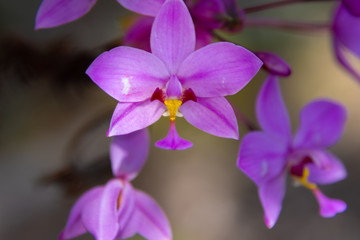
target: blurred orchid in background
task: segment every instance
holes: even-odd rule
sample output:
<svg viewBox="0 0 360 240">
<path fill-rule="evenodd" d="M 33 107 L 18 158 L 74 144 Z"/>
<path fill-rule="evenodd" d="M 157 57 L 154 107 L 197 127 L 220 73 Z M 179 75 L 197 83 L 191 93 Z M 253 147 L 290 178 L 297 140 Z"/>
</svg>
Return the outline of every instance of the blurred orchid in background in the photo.
<svg viewBox="0 0 360 240">
<path fill-rule="evenodd" d="M 167 149 L 179 150 L 191 147 L 192 143 L 180 138 L 175 127 L 176 116 L 183 116 L 190 123 L 196 127 L 215 136 L 238 139 L 238 126 L 233 109 L 223 96 L 235 94 L 244 87 L 259 70 L 262 63 L 254 54 L 242 47 L 223 42 L 211 44 L 194 52 L 195 42 L 194 26 L 190 14 L 182 0 L 168 0 L 162 7 L 154 22 L 151 34 L 151 44 L 152 54 L 135 48 L 120 46 L 102 54 L 92 63 L 86 72 L 96 84 L 111 96 L 119 101 L 112 118 L 108 136 L 126 134 L 146 127 L 157 121 L 167 108 L 170 119 L 170 128 L 168 136 L 164 139 L 157 142 L 156 146 Z"/>
<path fill-rule="evenodd" d="M 352 75 L 360 82 L 360 73 L 359 68 L 354 66 L 351 61 L 348 55 L 353 53 L 359 61 L 360 57 L 360 1 L 354 0 L 343 0 L 338 6 L 335 12 L 333 19 L 333 43 L 336 56 L 341 65 Z"/>
<path fill-rule="evenodd" d="M 127 135 L 118 136 L 114 138 L 110 148 L 111 164 L 114 178 L 107 182 L 105 186 L 98 186 L 88 191 L 81 196 L 74 205 L 71 211 L 66 225 L 59 238 L 60 240 L 74 238 L 89 231 L 97 240 L 103 240 L 126 239 L 138 234 L 150 240 L 168 240 L 172 239 L 172 235 L 170 225 L 164 213 L 155 201 L 149 196 L 143 192 L 133 188 L 130 181 L 134 179 L 143 166 L 148 156 L 150 139 L 147 130 L 144 129 Z"/>
<path fill-rule="evenodd" d="M 257 184 L 259 196 L 263 207 L 265 223 L 270 229 L 274 226 L 280 213 L 285 192 L 285 187 L 287 171 L 294 178 L 295 182 L 311 190 L 317 199 L 320 206 L 320 215 L 324 217 L 332 217 L 338 213 L 345 211 L 347 205 L 341 200 L 327 198 L 318 188 L 317 184 L 330 184 L 346 178 L 346 171 L 341 161 L 325 149 L 333 145 L 340 137 L 343 131 L 346 118 L 346 111 L 341 105 L 329 100 L 317 100 L 310 103 L 303 108 L 300 117 L 300 127 L 292 139 L 290 121 L 281 93 L 277 77 L 270 74 L 261 89 L 257 99 L 256 110 L 258 121 L 263 131 L 252 132 L 246 135 L 242 141 L 238 157 L 238 167 Z"/>
</svg>

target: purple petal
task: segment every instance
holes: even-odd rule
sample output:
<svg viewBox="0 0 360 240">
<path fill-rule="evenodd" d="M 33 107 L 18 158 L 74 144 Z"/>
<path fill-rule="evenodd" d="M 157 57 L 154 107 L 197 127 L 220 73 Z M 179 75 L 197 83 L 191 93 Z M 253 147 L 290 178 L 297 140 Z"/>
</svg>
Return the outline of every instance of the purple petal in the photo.
<svg viewBox="0 0 360 240">
<path fill-rule="evenodd" d="M 161 116 L 166 108 L 162 102 L 155 100 L 156 101 L 145 100 L 147 101 L 132 103 L 118 103 L 118 104 L 113 114 L 108 132 L 109 137 L 117 135 L 121 135 L 126 134 L 145 128 L 150 125 L 157 121 Z"/>
<path fill-rule="evenodd" d="M 93 201 L 94 199 L 99 197 L 102 193 L 104 188 L 102 187 L 96 187 L 92 189 L 83 194 L 76 202 L 70 212 L 68 220 L 66 225 L 59 237 L 59 240 L 67 239 L 71 239 L 81 235 L 87 232 L 87 231 L 81 220 L 81 217 L 84 206 L 89 202 Z"/>
<path fill-rule="evenodd" d="M 156 202 L 150 197 L 146 194 L 140 191 L 136 191 L 136 206 L 137 214 L 140 214 L 139 221 L 139 226 L 138 233 L 146 239 L 151 240 L 168 240 L 172 239 L 172 234 L 171 227 L 168 220 L 166 216 L 162 210 Z"/>
<path fill-rule="evenodd" d="M 144 15 L 152 16 L 156 16 L 165 0 L 117 0 L 122 6 L 134 12 Z"/>
<path fill-rule="evenodd" d="M 130 183 L 131 182 L 123 181 L 122 180 L 123 186 L 117 198 L 117 203 L 116 207 L 117 211 L 117 221 L 119 226 L 119 230 L 122 231 L 127 227 L 130 220 L 135 210 L 135 191 Z"/>
<path fill-rule="evenodd" d="M 256 110 L 257 116 L 259 123 L 263 130 L 288 142 L 290 142 L 291 136 L 291 131 L 290 122 L 287 110 L 284 102 L 282 96 L 278 80 L 276 76 L 270 75 L 265 81 L 263 85 L 257 98 L 256 106 Z"/>
<path fill-rule="evenodd" d="M 134 22 L 131 26 L 126 32 L 124 37 L 123 38 L 123 45 L 131 46 L 132 47 L 139 48 L 146 51 L 151 52 L 150 44 L 150 40 L 151 28 L 154 21 L 154 17 L 146 17 L 142 16 L 135 20 Z"/>
<path fill-rule="evenodd" d="M 173 99 L 180 99 L 182 95 L 182 86 L 180 82 L 176 76 L 172 76 L 168 82 L 167 81 L 166 90 L 166 94 L 168 98 Z"/>
<path fill-rule="evenodd" d="M 320 207 L 320 215 L 325 218 L 327 218 L 334 217 L 336 214 L 341 213 L 345 211 L 347 207 L 346 203 L 340 200 L 336 199 L 331 199 L 327 197 L 317 188 L 316 187 L 313 191 L 313 192 L 317 200 Z"/>
<path fill-rule="evenodd" d="M 355 78 L 360 82 L 360 72 L 357 71 L 353 65 L 352 67 L 352 65 L 347 58 L 346 53 L 346 51 L 339 40 L 335 36 L 333 40 L 333 44 L 335 52 L 336 57 L 340 64 Z"/>
<path fill-rule="evenodd" d="M 178 134 L 176 130 L 175 123 L 175 121 L 170 121 L 170 126 L 168 134 L 165 138 L 161 140 L 156 142 L 155 145 L 157 147 L 170 150 L 184 150 L 192 147 L 193 145 L 192 143 L 186 140 L 181 138 Z"/>
<path fill-rule="evenodd" d="M 195 49 L 199 49 L 211 43 L 212 43 L 213 37 L 209 32 L 208 30 L 197 25 L 195 25 L 196 37 L 196 44 Z"/>
<path fill-rule="evenodd" d="M 265 183 L 260 186 L 258 191 L 264 212 L 264 219 L 265 223 L 268 228 L 272 228 L 275 224 L 279 216 L 280 212 L 282 208 L 282 203 L 285 193 L 286 175 L 285 173 L 275 178 L 271 181 Z"/>
<path fill-rule="evenodd" d="M 347 8 L 353 15 L 360 16 L 360 2 L 357 0 L 342 0 L 343 3 Z"/>
<path fill-rule="evenodd" d="M 213 98 L 197 98 L 197 102 L 192 101 L 188 101 L 183 104 L 179 109 L 187 121 L 199 129 L 216 136 L 221 137 L 228 138 L 239 139 L 239 136 L 237 120 L 234 112 L 231 106 L 227 100 L 223 97 L 215 97 Z"/>
<path fill-rule="evenodd" d="M 36 17 L 35 29 L 49 28 L 58 26 L 75 20 L 81 17 L 87 13 L 93 6 L 96 2 L 96 0 L 75 0 L 77 1 L 71 0 L 43 0 L 38 10 Z"/>
<path fill-rule="evenodd" d="M 198 97 L 215 97 L 235 94 L 239 91 L 253 78 L 260 68 L 262 63 L 254 54 L 242 47 L 226 42 L 220 42 L 211 44 L 196 51 L 183 61 L 179 68 L 178 75 L 180 81 L 183 85 L 183 88 L 191 88 Z"/>
<path fill-rule="evenodd" d="M 360 17 L 352 15 L 344 5 L 340 4 L 334 18 L 333 27 L 334 34 L 337 39 L 348 49 L 359 57 L 360 57 L 360 47 L 359 43 L 360 39 Z"/>
<path fill-rule="evenodd" d="M 237 166 L 250 178 L 259 186 L 264 183 L 280 175 L 285 170 L 286 160 L 286 153 L 287 147 L 285 143 L 278 141 L 269 135 L 263 132 L 251 132 L 244 137 L 241 144 L 240 149 L 238 156 Z"/>
<path fill-rule="evenodd" d="M 119 231 L 117 236 L 116 239 L 127 239 L 134 236 L 137 232 L 139 228 L 139 221 L 140 223 L 139 217 L 140 217 L 135 208 L 127 222 L 127 223 L 121 231 Z"/>
<path fill-rule="evenodd" d="M 346 119 L 346 112 L 344 107 L 336 103 L 329 100 L 317 100 L 308 104 L 302 109 L 300 117 L 300 127 L 297 132 L 294 139 L 294 148 L 310 149 L 328 147 L 336 143 L 341 136 L 343 131 Z"/>
<path fill-rule="evenodd" d="M 193 17 L 194 17 L 196 24 L 202 25 L 210 30 L 219 28 L 221 27 L 223 23 L 220 18 L 218 17 L 226 14 L 224 5 L 223 0 L 198 0 L 191 7 L 191 12 Z"/>
<path fill-rule="evenodd" d="M 289 64 L 279 56 L 273 53 L 269 52 L 256 52 L 255 55 L 264 63 L 263 68 L 265 69 L 271 74 L 278 76 L 286 77 L 290 75 L 291 73 L 291 68 Z"/>
<path fill-rule="evenodd" d="M 147 129 L 141 129 L 143 130 L 136 131 L 129 134 L 114 137 L 113 141 L 110 147 L 110 154 L 112 170 L 114 176 L 124 179 L 129 180 L 129 181 L 136 177 L 138 173 L 141 169 L 145 163 L 147 159 L 149 151 L 150 143 L 150 137 Z"/>
<path fill-rule="evenodd" d="M 182 0 L 167 0 L 161 9 L 154 22 L 151 34 L 151 45 L 152 53 L 162 60 L 173 75 L 176 72 L 179 65 L 188 55 L 194 51 L 195 45 L 195 32 L 193 23 L 189 12 Z"/>
<path fill-rule="evenodd" d="M 169 78 L 169 74 L 164 64 L 157 58 L 148 52 L 130 47 L 120 46 L 102 54 L 95 59 L 86 72 L 93 81 L 108 94 L 119 101 L 132 102 L 138 102 L 150 98 L 156 88 L 163 88 L 168 80 Z"/>
<path fill-rule="evenodd" d="M 310 154 L 311 159 L 315 162 L 306 165 L 309 170 L 310 174 L 308 180 L 313 183 L 322 184 L 328 184 L 336 182 L 341 180 L 345 178 L 347 174 L 346 170 L 342 162 L 335 156 L 328 152 L 324 151 L 312 151 Z"/>
<path fill-rule="evenodd" d="M 118 205 L 119 195 L 124 186 L 122 182 L 116 179 L 108 182 L 105 187 L 102 194 L 86 205 L 83 210 L 82 217 L 83 224 L 94 237 L 99 240 L 102 239 L 115 239 L 116 236 L 119 229 L 118 216 L 117 207 Z"/>
</svg>

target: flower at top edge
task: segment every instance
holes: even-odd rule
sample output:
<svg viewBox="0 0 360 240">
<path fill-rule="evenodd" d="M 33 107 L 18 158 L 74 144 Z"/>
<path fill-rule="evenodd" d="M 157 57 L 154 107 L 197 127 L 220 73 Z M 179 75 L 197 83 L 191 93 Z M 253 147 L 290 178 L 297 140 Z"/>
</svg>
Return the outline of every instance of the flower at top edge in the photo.
<svg viewBox="0 0 360 240">
<path fill-rule="evenodd" d="M 358 61 L 360 58 L 360 2 L 356 0 L 343 0 L 337 7 L 335 11 L 332 24 L 333 40 L 333 45 L 336 57 L 341 65 L 354 77 L 360 82 L 360 72 L 353 65 L 348 55 L 352 54 L 357 57 Z"/>
<path fill-rule="evenodd" d="M 155 201 L 144 192 L 134 189 L 130 182 L 137 174 L 144 164 L 148 155 L 150 138 L 146 129 L 126 135 L 115 137 L 111 145 L 110 150 L 111 164 L 114 177 L 103 186 L 98 186 L 93 188 L 82 195 L 76 202 L 71 210 L 65 227 L 59 237 L 59 240 L 71 239 L 88 232 L 92 234 L 96 240 L 105 240 L 126 239 L 138 234 L 149 240 L 172 240 L 171 227 L 164 213 Z"/>
<path fill-rule="evenodd" d="M 235 139 L 239 139 L 237 121 L 233 109 L 224 97 L 238 92 L 253 78 L 263 64 L 254 54 L 242 47 L 226 42 L 213 43 L 195 51 L 195 36 L 194 25 L 188 10 L 182 0 L 168 0 L 162 7 L 154 21 L 151 33 L 151 53 L 131 47 L 121 46 L 104 53 L 95 59 L 86 72 L 95 83 L 107 93 L 119 102 L 114 112 L 107 136 L 123 135 L 146 127 L 157 121 L 163 114 L 170 117 L 170 129 L 167 137 L 156 143 L 157 147 L 168 149 L 179 150 L 191 147 L 192 143 L 181 138 L 176 131 L 175 124 L 176 117 L 183 116 L 189 123 L 202 130 L 216 136 Z"/>
<path fill-rule="evenodd" d="M 202 47 L 212 42 L 213 37 L 211 32 L 216 29 L 221 29 L 229 31 L 239 31 L 242 27 L 244 15 L 234 0 L 199 0 L 195 1 L 189 0 L 185 2 L 190 11 L 195 23 L 196 33 L 196 48 Z M 40 29 L 56 27 L 76 20 L 88 13 L 95 4 L 97 0 L 43 0 L 39 8 L 36 16 L 35 29 Z M 140 16 L 128 30 L 125 34 L 124 39 L 124 45 L 134 46 L 145 50 L 150 51 L 149 41 L 151 28 L 154 18 L 158 13 L 165 0 L 117 0 L 121 5 L 129 10 L 145 16 Z"/>
<path fill-rule="evenodd" d="M 280 213 L 285 192 L 286 177 L 287 173 L 293 178 L 295 183 L 312 191 L 320 207 L 320 216 L 325 217 L 331 217 L 346 210 L 346 205 L 343 201 L 326 197 L 320 190 L 318 185 L 334 183 L 345 178 L 347 174 L 345 168 L 339 159 L 325 149 L 338 142 L 342 134 L 346 119 L 346 111 L 340 104 L 324 99 L 312 101 L 303 108 L 300 115 L 300 127 L 292 138 L 289 117 L 281 93 L 277 77 L 270 75 L 263 85 L 257 98 L 256 111 L 258 120 L 262 130 L 247 134 L 243 139 L 240 148 L 237 165 L 246 175 L 256 183 L 260 199 L 264 212 L 264 219 L 267 227 L 272 228 L 275 224 Z"/>
</svg>

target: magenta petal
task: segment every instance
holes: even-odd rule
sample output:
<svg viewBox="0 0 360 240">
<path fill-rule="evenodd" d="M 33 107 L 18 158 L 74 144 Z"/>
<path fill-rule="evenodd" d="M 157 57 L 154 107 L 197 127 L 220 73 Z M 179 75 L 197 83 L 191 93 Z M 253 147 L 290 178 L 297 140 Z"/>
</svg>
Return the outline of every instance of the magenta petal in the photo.
<svg viewBox="0 0 360 240">
<path fill-rule="evenodd" d="M 143 166 L 148 156 L 150 144 L 150 137 L 147 129 L 141 129 L 143 130 L 136 131 L 129 134 L 114 137 L 110 147 L 110 154 L 112 170 L 114 176 L 122 178 L 122 179 L 131 180 L 136 177 L 139 172 Z"/>
<path fill-rule="evenodd" d="M 162 115 L 166 108 L 162 102 L 155 100 L 156 101 L 145 100 L 147 101 L 132 103 L 119 103 L 114 111 L 108 132 L 109 137 L 117 135 L 121 135 L 126 134 L 145 128 L 150 125 L 157 121 Z"/>
<path fill-rule="evenodd" d="M 96 0 L 43 0 L 38 10 L 36 17 L 35 29 L 49 28 L 58 26 L 75 20 L 81 17 L 87 13 L 93 6 L 96 2 Z"/>
<path fill-rule="evenodd" d="M 300 148 L 307 149 L 328 147 L 334 144 L 341 136 L 343 132 L 346 119 L 346 111 L 344 107 L 336 103 L 329 100 L 316 100 L 306 105 L 302 110 L 300 116 L 300 127 L 297 132 L 294 139 L 294 148 Z"/>
<path fill-rule="evenodd" d="M 172 240 L 172 234 L 171 227 L 168 220 L 166 216 L 162 210 L 156 202 L 150 197 L 146 194 L 140 191 L 136 191 L 136 211 L 139 216 L 139 224 L 138 233 L 146 239 L 149 240 Z"/>
<path fill-rule="evenodd" d="M 265 223 L 268 228 L 272 228 L 275 224 L 279 216 L 280 212 L 282 208 L 282 203 L 285 193 L 286 175 L 285 173 L 275 178 L 271 181 L 265 183 L 260 186 L 258 191 L 264 212 L 264 217 Z"/>
<path fill-rule="evenodd" d="M 333 42 L 335 54 L 337 59 L 342 66 L 354 77 L 360 82 L 360 71 L 354 68 L 347 58 L 344 47 L 339 40 L 334 37 Z"/>
<path fill-rule="evenodd" d="M 359 43 L 360 39 L 360 16 L 356 16 L 352 15 L 344 5 L 340 4 L 335 14 L 333 25 L 333 29 L 335 37 L 347 48 L 356 55 L 360 58 L 360 47 Z"/>
<path fill-rule="evenodd" d="M 122 6 L 134 12 L 144 15 L 152 16 L 156 16 L 165 0 L 117 0 Z"/>
<path fill-rule="evenodd" d="M 150 98 L 156 88 L 163 88 L 168 80 L 169 78 L 169 74 L 164 64 L 159 59 L 148 52 L 130 47 L 121 46 L 99 55 L 89 67 L 86 72 L 93 81 L 108 94 L 119 101 L 132 102 L 138 102 Z"/>
<path fill-rule="evenodd" d="M 256 52 L 255 54 L 257 55 L 264 64 L 263 67 L 265 69 L 271 74 L 278 76 L 286 77 L 290 75 L 291 73 L 291 68 L 289 64 L 283 59 L 279 56 L 273 53 L 269 52 Z"/>
<path fill-rule="evenodd" d="M 151 17 L 140 16 L 131 26 L 126 32 L 123 38 L 123 45 L 129 46 L 142 49 L 143 50 L 150 52 L 151 51 L 150 44 L 150 39 L 151 29 L 154 19 L 155 18 Z"/>
<path fill-rule="evenodd" d="M 353 15 L 360 16 L 360 2 L 357 0 L 342 0 L 343 3 L 347 8 Z"/>
<path fill-rule="evenodd" d="M 345 178 L 347 174 L 346 170 L 343 164 L 337 157 L 330 153 L 325 151 L 312 151 L 310 154 L 311 159 L 315 162 L 306 165 L 309 170 L 310 174 L 308 180 L 313 183 L 320 184 L 328 184 L 336 182 L 341 180 Z"/>
<path fill-rule="evenodd" d="M 120 192 L 123 188 L 123 183 L 119 180 L 111 180 L 106 184 L 102 194 L 97 198 L 90 202 L 84 207 L 82 215 L 82 220 L 84 225 L 88 230 L 97 240 L 104 239 L 115 239 L 116 236 L 119 229 L 117 208 L 118 200 Z"/>
<path fill-rule="evenodd" d="M 131 182 L 123 181 L 122 180 L 123 186 L 117 198 L 117 203 L 116 207 L 117 211 L 117 222 L 119 226 L 119 231 L 124 231 L 124 229 L 128 226 L 128 222 L 130 221 L 135 209 L 135 191 L 130 183 Z M 112 181 L 121 181 L 117 179 L 115 180 Z"/>
<path fill-rule="evenodd" d="M 182 62 L 179 68 L 178 75 L 180 81 L 183 85 L 183 88 L 191 88 L 198 97 L 215 97 L 235 94 L 243 88 L 255 75 L 259 70 L 262 64 L 259 58 L 245 48 L 226 42 L 220 42 L 211 44 L 198 50 L 193 53 Z"/>
<path fill-rule="evenodd" d="M 170 150 L 184 150 L 192 147 L 193 145 L 191 142 L 181 138 L 178 134 L 176 130 L 175 123 L 174 121 L 170 121 L 170 126 L 168 134 L 165 138 L 161 140 L 156 142 L 155 145 L 157 147 Z"/>
<path fill-rule="evenodd" d="M 284 140 L 285 141 L 290 142 L 291 136 L 291 131 L 290 122 L 287 110 L 282 96 L 281 91 L 277 77 L 269 75 L 262 86 L 259 94 L 257 98 L 256 107 L 257 118 L 262 129 L 267 132 Z"/>
<path fill-rule="evenodd" d="M 259 186 L 268 181 L 280 175 L 285 170 L 286 160 L 286 152 L 287 148 L 286 144 L 280 141 L 276 141 L 269 135 L 263 132 L 251 132 L 244 137 L 241 144 L 240 149 L 238 156 L 237 166 L 250 178 Z"/>
<path fill-rule="evenodd" d="M 151 45 L 152 53 L 161 59 L 169 69 L 170 73 L 174 74 L 176 72 L 179 65 L 188 55 L 194 51 L 195 45 L 195 32 L 193 23 L 189 12 L 182 0 L 167 0 L 156 17 L 153 26 L 151 34 Z"/>
<path fill-rule="evenodd" d="M 220 17 L 225 15 L 226 14 L 225 10 L 224 1 L 222 0 L 200 0 L 196 1 L 192 1 L 192 2 L 196 2 L 191 7 L 191 12 L 193 17 L 196 19 L 195 22 L 207 27 L 210 30 L 214 29 L 219 28 L 222 26 L 223 22 L 221 21 Z"/>
<path fill-rule="evenodd" d="M 81 218 L 82 212 L 85 205 L 90 202 L 99 197 L 102 193 L 104 188 L 102 187 L 96 187 L 92 189 L 83 194 L 76 202 L 72 208 L 70 212 L 68 220 L 66 225 L 59 237 L 59 240 L 67 239 L 71 239 L 81 235 L 88 231 L 87 230 L 83 224 Z"/>
<path fill-rule="evenodd" d="M 216 136 L 221 137 L 228 138 L 239 139 L 239 136 L 237 120 L 234 112 L 231 106 L 227 100 L 223 97 L 216 97 L 212 98 L 197 98 L 197 102 L 192 101 L 188 101 L 183 104 L 179 109 L 185 118 L 188 122 L 201 130 Z"/>
<path fill-rule="evenodd" d="M 327 197 L 317 188 L 313 191 L 313 192 L 317 200 L 320 207 L 320 215 L 325 218 L 327 218 L 334 217 L 336 214 L 341 213 L 345 211 L 347 207 L 346 203 L 341 200 L 335 199 L 331 199 Z"/>
<path fill-rule="evenodd" d="M 211 43 L 212 43 L 213 37 L 206 28 L 203 28 L 197 25 L 195 25 L 196 37 L 196 42 L 195 49 L 199 49 Z"/>
</svg>

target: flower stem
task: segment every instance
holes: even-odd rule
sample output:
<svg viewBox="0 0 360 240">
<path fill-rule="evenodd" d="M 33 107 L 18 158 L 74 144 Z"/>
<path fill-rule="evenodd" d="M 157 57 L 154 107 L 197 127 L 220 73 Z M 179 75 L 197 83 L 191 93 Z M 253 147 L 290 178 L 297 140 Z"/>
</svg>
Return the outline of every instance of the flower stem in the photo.
<svg viewBox="0 0 360 240">
<path fill-rule="evenodd" d="M 305 31 L 312 31 L 327 30 L 331 27 L 329 23 L 315 23 L 297 22 L 281 20 L 273 19 L 251 19 L 251 18 L 246 20 L 246 26 L 253 27 L 259 27 L 276 28 L 288 30 Z"/>
<path fill-rule="evenodd" d="M 231 105 L 233 109 L 238 120 L 246 127 L 248 131 L 252 131 L 259 130 L 259 127 L 258 127 L 249 120 L 235 105 L 231 100 L 227 99 Z"/>
<path fill-rule="evenodd" d="M 297 3 L 308 2 L 324 2 L 335 1 L 333 0 L 280 0 L 280 1 L 268 3 L 252 7 L 245 8 L 243 9 L 245 13 L 252 13 L 261 11 L 273 8 L 289 5 Z"/>
</svg>

